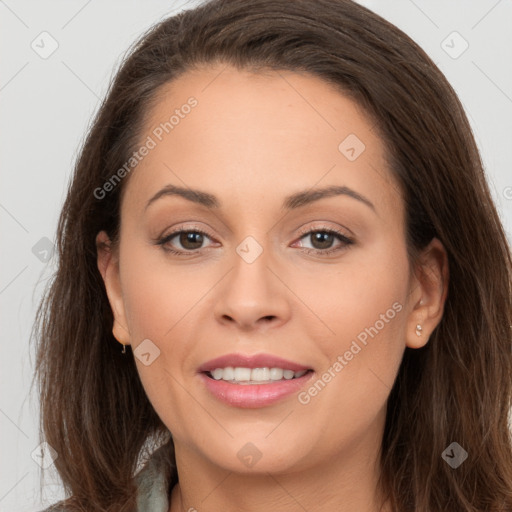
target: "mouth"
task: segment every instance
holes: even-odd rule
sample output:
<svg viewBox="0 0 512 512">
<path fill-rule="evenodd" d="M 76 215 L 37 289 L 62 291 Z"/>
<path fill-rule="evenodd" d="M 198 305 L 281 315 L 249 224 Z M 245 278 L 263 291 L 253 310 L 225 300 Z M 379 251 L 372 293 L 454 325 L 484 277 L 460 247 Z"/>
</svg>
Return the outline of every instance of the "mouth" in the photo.
<svg viewBox="0 0 512 512">
<path fill-rule="evenodd" d="M 268 369 L 269 371 L 273 369 L 280 370 L 287 372 L 286 375 L 292 375 L 288 371 L 299 372 L 305 370 L 313 370 L 309 366 L 298 363 L 270 354 L 263 353 L 251 355 L 236 353 L 221 356 L 206 362 L 198 368 L 198 372 L 210 372 L 211 376 L 216 379 L 219 374 L 223 379 L 223 374 L 219 370 L 227 370 L 229 375 L 229 368 L 238 370 L 239 376 L 246 376 L 246 370 L 263 370 Z M 258 372 L 254 375 L 259 378 Z M 274 376 L 279 373 L 274 372 Z M 230 376 L 230 381 L 234 378 Z"/>
<path fill-rule="evenodd" d="M 212 371 L 203 372 L 208 378 L 218 381 L 222 380 L 231 384 L 246 385 L 266 385 L 281 381 L 296 380 L 314 371 L 311 369 L 297 371 L 276 367 L 269 368 L 269 367 L 256 368 L 242 367 L 228 367 L 222 368 L 216 368 Z"/>
<path fill-rule="evenodd" d="M 304 388 L 313 377 L 315 373 L 313 368 L 268 354 L 247 355 L 239 354 L 229 354 L 204 363 L 198 370 L 199 376 L 207 391 L 216 399 L 231 406 L 241 408 L 256 408 L 265 407 L 290 397 Z"/>
</svg>

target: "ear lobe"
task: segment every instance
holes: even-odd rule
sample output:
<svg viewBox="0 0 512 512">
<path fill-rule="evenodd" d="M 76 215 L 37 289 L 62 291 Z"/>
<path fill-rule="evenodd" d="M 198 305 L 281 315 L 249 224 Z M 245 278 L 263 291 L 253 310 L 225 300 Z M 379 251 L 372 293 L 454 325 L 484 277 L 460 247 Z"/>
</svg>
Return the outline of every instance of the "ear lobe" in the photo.
<svg viewBox="0 0 512 512">
<path fill-rule="evenodd" d="M 130 340 L 130 336 L 126 321 L 125 311 L 119 275 L 119 265 L 118 256 L 116 252 L 113 248 L 110 240 L 105 231 L 101 231 L 96 237 L 97 257 L 97 265 L 104 282 L 105 287 L 114 318 L 114 322 L 112 330 L 114 337 L 120 342 L 124 344 L 129 344 Z"/>
<path fill-rule="evenodd" d="M 422 252 L 417 263 L 415 275 L 415 282 L 420 290 L 416 293 L 420 298 L 414 306 L 409 318 L 407 328 L 406 345 L 411 348 L 420 348 L 426 345 L 431 334 L 440 322 L 442 318 L 448 291 L 449 276 L 448 257 L 444 245 L 435 237 Z"/>
</svg>

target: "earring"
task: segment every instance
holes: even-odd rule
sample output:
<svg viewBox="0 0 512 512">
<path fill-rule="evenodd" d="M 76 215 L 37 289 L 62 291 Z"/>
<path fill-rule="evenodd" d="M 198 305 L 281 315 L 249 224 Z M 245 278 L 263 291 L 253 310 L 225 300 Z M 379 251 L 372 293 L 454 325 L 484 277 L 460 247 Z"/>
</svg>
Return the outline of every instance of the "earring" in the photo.
<svg viewBox="0 0 512 512">
<path fill-rule="evenodd" d="M 117 341 L 123 345 L 123 349 L 121 353 L 124 354 L 126 354 L 126 344 L 123 343 L 117 339 L 115 335 L 113 335 L 116 340 Z"/>
<path fill-rule="evenodd" d="M 416 334 L 417 336 L 421 336 L 422 334 L 422 326 L 419 324 L 417 324 L 416 329 Z"/>
</svg>

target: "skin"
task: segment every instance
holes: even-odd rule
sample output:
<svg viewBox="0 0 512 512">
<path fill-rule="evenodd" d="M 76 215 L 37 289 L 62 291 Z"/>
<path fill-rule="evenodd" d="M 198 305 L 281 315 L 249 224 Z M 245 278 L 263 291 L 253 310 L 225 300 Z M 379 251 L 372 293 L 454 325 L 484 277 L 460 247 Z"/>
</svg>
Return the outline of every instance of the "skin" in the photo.
<svg viewBox="0 0 512 512">
<path fill-rule="evenodd" d="M 160 355 L 148 367 L 135 357 L 140 379 L 153 406 L 174 437 L 180 483 L 173 488 L 169 512 L 195 509 L 199 511 L 374 511 L 378 510 L 379 451 L 385 422 L 385 405 L 406 347 L 421 348 L 442 317 L 448 280 L 447 257 L 441 242 L 434 239 L 414 266 L 409 262 L 405 242 L 405 209 L 400 190 L 385 162 L 385 146 L 357 105 L 320 79 L 307 74 L 268 71 L 257 74 L 221 64 L 190 71 L 165 86 L 142 131 L 141 142 L 192 95 L 199 103 L 140 163 L 124 185 L 119 246 L 105 247 L 109 240 L 104 231 L 98 234 L 98 267 L 104 279 L 115 320 L 112 331 L 118 340 L 135 348 L 146 338 L 160 349 Z M 270 353 L 308 366 L 316 370 L 309 387 L 347 351 L 358 334 L 374 324 L 396 302 L 403 307 L 308 404 L 299 403 L 296 393 L 270 406 L 245 410 L 220 402 L 209 393 L 197 375 L 197 368 L 209 359 L 230 353 Z M 295 192 L 330 185 L 347 186 L 369 200 L 375 209 L 347 195 L 328 197 L 288 212 L 280 208 L 285 197 Z M 150 198 L 168 184 L 200 189 L 217 196 L 223 206 L 216 212 L 177 196 L 163 196 L 145 209 Z M 209 235 L 193 243 L 177 236 L 166 246 L 182 251 L 199 246 L 194 255 L 174 256 L 153 241 L 178 228 L 207 230 Z M 356 160 L 350 162 L 337 147 L 350 134 L 356 134 L 366 147 Z M 252 236 L 264 251 L 251 265 L 235 251 L 246 236 Z M 321 244 L 311 234 L 301 235 L 300 227 L 308 230 L 337 229 L 355 241 L 346 246 L 334 236 Z M 261 460 L 247 468 L 236 455 L 249 441 L 259 449 Z M 327 250 L 338 247 L 342 249 L 326 256 L 308 254 L 305 249 Z M 416 334 L 416 324 L 423 326 L 421 337 Z"/>
</svg>

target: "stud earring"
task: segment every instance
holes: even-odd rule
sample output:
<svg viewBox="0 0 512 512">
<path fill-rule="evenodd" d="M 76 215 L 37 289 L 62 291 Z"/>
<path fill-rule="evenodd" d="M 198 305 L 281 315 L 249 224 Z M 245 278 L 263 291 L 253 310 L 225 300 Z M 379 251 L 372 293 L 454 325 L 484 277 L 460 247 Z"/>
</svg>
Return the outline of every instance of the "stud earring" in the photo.
<svg viewBox="0 0 512 512">
<path fill-rule="evenodd" d="M 417 324 L 416 329 L 416 334 L 417 336 L 421 336 L 422 334 L 422 326 L 419 324 Z"/>
</svg>

